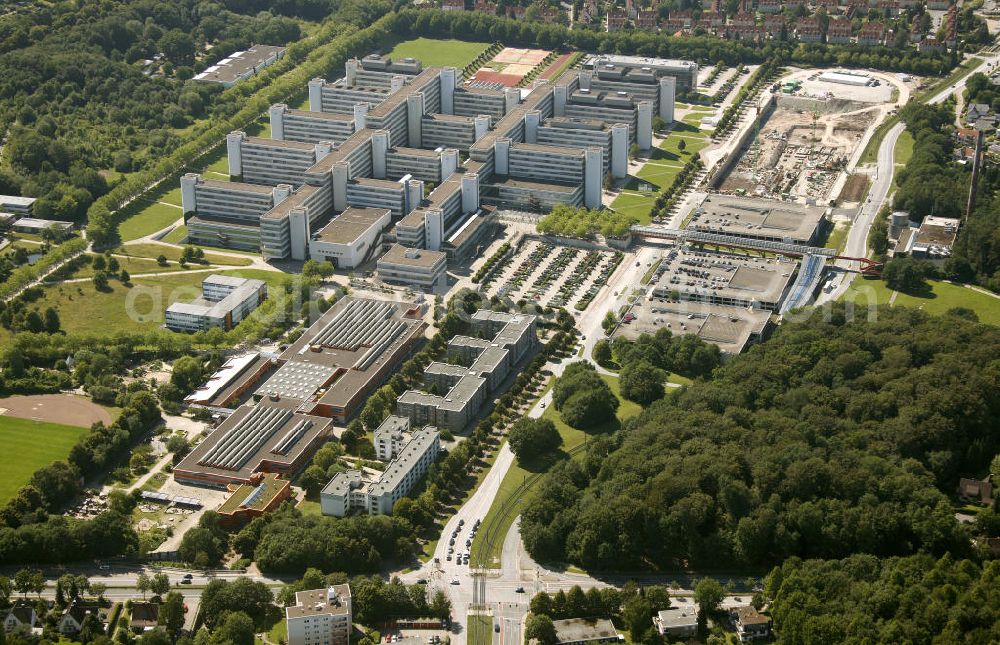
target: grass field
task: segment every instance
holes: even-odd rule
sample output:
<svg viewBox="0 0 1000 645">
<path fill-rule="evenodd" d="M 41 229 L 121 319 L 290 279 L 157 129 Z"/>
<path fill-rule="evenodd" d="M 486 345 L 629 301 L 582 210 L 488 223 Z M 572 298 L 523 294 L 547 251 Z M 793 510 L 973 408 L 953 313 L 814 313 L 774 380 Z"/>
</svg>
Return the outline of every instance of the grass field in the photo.
<svg viewBox="0 0 1000 645">
<path fill-rule="evenodd" d="M 930 289 L 929 294 L 918 296 L 899 293 L 892 305 L 917 308 L 932 314 L 943 314 L 952 308 L 961 307 L 970 309 L 976 313 L 980 322 L 1000 326 L 1000 298 L 995 297 L 963 286 L 939 281 L 929 281 Z M 863 307 L 872 304 L 884 305 L 889 303 L 892 291 L 880 280 L 856 280 L 851 288 L 846 291 L 842 299 Z"/>
<path fill-rule="evenodd" d="M 671 165 L 666 165 L 654 162 L 644 164 L 637 174 L 638 178 L 656 186 L 657 190 L 661 191 L 671 185 L 681 168 Z"/>
<path fill-rule="evenodd" d="M 162 238 L 162 241 L 173 244 L 182 244 L 187 236 L 187 229 L 185 225 L 181 225 L 172 230 L 172 231 Z"/>
<path fill-rule="evenodd" d="M 898 139 L 894 151 L 894 163 L 897 165 L 905 165 L 912 157 L 914 141 L 913 137 L 909 131 L 904 130 Z"/>
<path fill-rule="evenodd" d="M 87 432 L 86 428 L 49 423 L 4 416 L 0 416 L 0 438 L 6 448 L 0 456 L 0 505 L 5 504 L 12 497 L 20 487 L 29 482 L 34 472 L 52 462 L 66 457 L 72 447 L 83 434 Z"/>
<path fill-rule="evenodd" d="M 92 282 L 64 283 L 46 287 L 43 296 L 35 304 L 42 310 L 51 306 L 57 310 L 64 330 L 68 333 L 104 335 L 110 331 L 145 332 L 159 330 L 166 307 L 177 301 L 188 302 L 199 296 L 201 283 L 211 271 L 189 272 L 178 272 L 172 275 L 132 279 L 131 287 L 112 280 L 107 291 L 97 291 Z M 269 286 L 275 286 L 285 274 L 251 269 L 237 270 L 218 270 L 219 274 L 266 280 Z"/>
<path fill-rule="evenodd" d="M 588 433 L 572 427 L 563 421 L 559 412 L 553 407 L 549 406 L 541 416 L 546 419 L 551 420 L 558 430 L 563 442 L 560 448 L 564 453 L 577 447 L 586 442 L 589 436 L 614 432 L 624 420 L 637 415 L 643 410 L 640 405 L 623 399 L 620 394 L 617 376 L 600 375 L 620 400 L 621 404 L 616 414 L 617 418 L 604 426 L 592 429 Z M 538 463 L 524 465 L 515 460 L 501 484 L 497 495 L 489 511 L 483 521 L 483 526 L 488 526 L 505 502 L 518 493 L 518 489 L 527 478 L 535 473 L 547 471 L 552 464 L 551 460 Z M 499 566 L 503 540 L 518 512 L 512 512 L 500 520 L 498 525 L 499 529 L 495 534 L 498 538 L 491 544 L 485 544 L 485 531 L 478 532 L 471 548 L 471 561 L 475 561 L 484 556 L 487 562 L 492 562 L 494 566 Z M 521 494 L 522 503 L 530 498 L 540 480 L 536 480 L 535 484 Z"/>
<path fill-rule="evenodd" d="M 132 241 L 152 234 L 163 229 L 177 221 L 183 216 L 181 208 L 161 203 L 153 202 L 134 215 L 120 224 L 119 233 L 123 241 Z"/>
<path fill-rule="evenodd" d="M 451 39 L 439 39 L 420 38 L 413 40 L 398 43 L 389 54 L 392 59 L 411 57 L 421 60 L 425 67 L 436 66 L 453 66 L 461 70 L 489 47 L 490 43 L 470 42 Z"/>
<path fill-rule="evenodd" d="M 132 276 L 147 273 L 156 273 L 178 271 L 183 269 L 176 263 L 170 263 L 165 267 L 158 264 L 155 259 L 132 257 L 116 257 L 120 267 L 124 269 Z M 86 265 L 74 273 L 72 277 L 76 278 L 93 277 L 95 270 L 92 265 Z"/>
<path fill-rule="evenodd" d="M 176 248 L 153 243 L 140 243 L 138 244 L 129 244 L 119 248 L 116 252 L 138 257 L 155 259 L 161 254 L 171 261 L 178 261 L 182 251 Z M 244 258 L 218 254 L 206 251 L 205 258 L 211 264 L 234 266 L 249 266 L 253 262 L 248 258 Z M 198 268 L 199 265 L 189 265 L 190 268 Z"/>
<path fill-rule="evenodd" d="M 647 224 L 651 222 L 651 211 L 656 193 L 650 193 L 649 196 L 633 193 L 627 193 L 623 192 L 611 203 L 611 208 L 617 212 L 634 217 L 638 220 L 640 224 Z"/>
<path fill-rule="evenodd" d="M 825 241 L 822 247 L 838 250 L 842 248 L 845 242 L 850 226 L 847 222 L 838 222 L 831 227 L 828 226 L 828 233 Z"/>
</svg>

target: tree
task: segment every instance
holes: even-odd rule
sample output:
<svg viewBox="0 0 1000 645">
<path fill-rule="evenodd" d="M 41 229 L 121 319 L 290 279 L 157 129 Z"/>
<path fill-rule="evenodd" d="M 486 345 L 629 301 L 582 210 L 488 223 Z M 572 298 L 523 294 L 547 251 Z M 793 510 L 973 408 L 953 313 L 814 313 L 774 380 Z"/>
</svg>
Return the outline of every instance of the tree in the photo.
<svg viewBox="0 0 1000 645">
<path fill-rule="evenodd" d="M 435 591 L 430 603 L 430 610 L 432 615 L 442 619 L 450 618 L 452 605 L 446 594 L 441 590 L 439 589 Z"/>
<path fill-rule="evenodd" d="M 137 576 L 135 585 L 137 590 L 141 592 L 144 600 L 147 592 L 150 591 L 152 582 L 149 576 L 144 572 L 140 572 Z"/>
<path fill-rule="evenodd" d="M 90 643 L 100 636 L 104 636 L 104 632 L 103 627 L 100 621 L 94 613 L 87 613 L 84 618 L 79 632 L 76 638 L 84 645 Z"/>
<path fill-rule="evenodd" d="M 213 640 L 218 643 L 237 645 L 254 645 L 254 621 L 245 613 L 241 611 L 226 612 L 222 621 L 213 634 Z"/>
<path fill-rule="evenodd" d="M 150 591 L 157 596 L 162 596 L 168 592 L 171 587 L 169 577 L 164 573 L 157 573 L 150 579 Z"/>
<path fill-rule="evenodd" d="M 531 613 L 528 617 L 525 624 L 525 642 L 536 638 L 541 645 L 555 645 L 558 641 L 552 618 L 546 615 L 538 615 Z"/>
<path fill-rule="evenodd" d="M 613 358 L 610 341 L 603 339 L 594 344 L 592 355 L 597 365 L 606 366 L 612 365 Z"/>
<path fill-rule="evenodd" d="M 201 383 L 204 378 L 204 367 L 203 362 L 200 358 L 192 356 L 183 356 L 174 361 L 171 373 L 171 382 L 184 392 L 189 391 Z"/>
<path fill-rule="evenodd" d="M 104 291 L 108 290 L 109 283 L 107 274 L 102 271 L 98 271 L 93 275 L 92 280 L 93 284 L 96 290 L 100 291 Z"/>
<path fill-rule="evenodd" d="M 563 420 L 568 424 L 576 428 L 585 429 L 596 427 L 605 424 L 613 418 L 620 402 L 604 383 L 604 387 L 585 389 L 576 392 L 567 399 L 560 410 Z"/>
<path fill-rule="evenodd" d="M 107 590 L 107 585 L 103 583 L 95 582 L 89 584 L 91 594 L 100 602 L 104 602 L 104 595 Z"/>
<path fill-rule="evenodd" d="M 44 323 L 45 331 L 51 334 L 59 331 L 61 326 L 60 319 L 55 309 L 51 307 L 45 308 L 44 317 Z"/>
<path fill-rule="evenodd" d="M 614 312 L 609 310 L 605 315 L 602 321 L 602 327 L 606 334 L 611 334 L 610 333 L 615 327 L 618 323 L 618 319 Z"/>
<path fill-rule="evenodd" d="M 157 256 L 156 260 L 159 266 L 166 266 L 168 265 L 168 261 L 165 255 L 161 254 Z"/>
<path fill-rule="evenodd" d="M 686 143 L 685 139 L 681 138 L 678 142 L 677 147 L 680 152 L 683 152 L 686 148 Z"/>
<path fill-rule="evenodd" d="M 894 258 L 885 264 L 882 275 L 883 279 L 891 289 L 909 294 L 918 294 L 926 291 L 928 287 L 926 279 L 935 273 L 933 266 L 924 262 L 911 258 Z"/>
<path fill-rule="evenodd" d="M 158 617 L 158 624 L 163 625 L 165 629 L 174 641 L 178 638 L 183 627 L 185 619 L 184 604 L 184 598 L 180 593 L 174 592 L 169 592 L 166 596 L 160 606 Z"/>
<path fill-rule="evenodd" d="M 664 396 L 664 381 L 667 374 L 645 361 L 627 364 L 621 369 L 619 385 L 622 396 L 641 405 L 646 406 Z"/>
<path fill-rule="evenodd" d="M 562 439 L 552 420 L 547 419 L 524 417 L 515 422 L 509 433 L 508 440 L 511 449 L 521 462 L 547 453 L 561 445 Z"/>
<path fill-rule="evenodd" d="M 629 629 L 632 639 L 637 642 L 641 640 L 642 634 L 650 627 L 653 614 L 654 614 L 652 605 L 648 598 L 643 595 L 636 595 L 624 602 L 622 616 L 625 626 Z"/>
<path fill-rule="evenodd" d="M 127 270 L 123 269 L 120 271 L 119 278 L 120 282 L 124 284 L 129 284 L 130 280 L 130 275 Z"/>
<path fill-rule="evenodd" d="M 720 583 L 713 578 L 702 578 L 696 585 L 694 589 L 694 598 L 699 608 L 699 612 L 703 615 L 710 615 L 718 610 L 725 596 L 725 591 Z"/>
<path fill-rule="evenodd" d="M 41 593 L 45 586 L 44 576 L 40 570 L 32 569 L 22 569 L 15 572 L 14 583 L 14 588 L 25 597 L 31 592 Z"/>
<path fill-rule="evenodd" d="M 178 556 L 184 561 L 195 565 L 201 568 L 207 568 L 219 563 L 224 553 L 224 546 L 221 539 L 210 530 L 199 526 L 189 529 L 184 535 L 178 548 Z"/>
</svg>

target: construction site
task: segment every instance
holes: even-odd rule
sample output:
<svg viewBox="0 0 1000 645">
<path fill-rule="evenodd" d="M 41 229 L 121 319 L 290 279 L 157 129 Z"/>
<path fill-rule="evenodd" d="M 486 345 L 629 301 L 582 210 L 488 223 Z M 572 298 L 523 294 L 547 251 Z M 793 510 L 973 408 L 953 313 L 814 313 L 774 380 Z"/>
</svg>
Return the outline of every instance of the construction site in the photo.
<svg viewBox="0 0 1000 645">
<path fill-rule="evenodd" d="M 836 99 L 821 99 L 779 96 L 771 113 L 762 120 L 736 163 L 719 185 L 719 193 L 745 195 L 778 199 L 790 199 L 823 204 L 832 199 L 831 189 L 862 141 L 867 130 L 880 115 L 880 107 Z"/>
</svg>

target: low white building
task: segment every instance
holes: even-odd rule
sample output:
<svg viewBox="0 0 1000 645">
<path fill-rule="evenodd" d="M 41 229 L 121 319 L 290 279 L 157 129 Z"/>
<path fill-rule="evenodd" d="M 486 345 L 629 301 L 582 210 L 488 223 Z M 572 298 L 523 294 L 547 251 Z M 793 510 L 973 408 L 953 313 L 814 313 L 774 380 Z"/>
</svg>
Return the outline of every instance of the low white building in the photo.
<svg viewBox="0 0 1000 645">
<path fill-rule="evenodd" d="M 46 220 L 28 217 L 20 217 L 13 222 L 11 226 L 14 231 L 31 234 L 40 234 L 46 230 L 51 230 L 65 232 L 73 229 L 73 224 L 70 222 L 51 220 Z"/>
<path fill-rule="evenodd" d="M 659 611 L 653 619 L 654 626 L 661 636 L 668 636 L 672 638 L 688 638 L 696 635 L 698 627 L 697 610 L 694 606 L 678 606 Z"/>
<path fill-rule="evenodd" d="M 172 303 L 166 311 L 165 326 L 170 330 L 191 332 L 207 330 L 212 327 L 218 327 L 224 330 L 230 330 L 260 305 L 267 297 L 266 283 L 262 280 L 241 278 L 219 275 L 211 275 L 202 282 L 203 296 L 189 303 Z"/>
<path fill-rule="evenodd" d="M 424 249 L 408 248 L 395 243 L 377 262 L 377 268 L 380 279 L 388 283 L 401 284 L 428 291 L 432 291 L 439 286 L 446 286 L 446 253 Z"/>
<path fill-rule="evenodd" d="M 0 195 L 0 211 L 7 212 L 22 216 L 31 217 L 33 210 L 33 206 L 37 198 L 18 196 Z"/>
<path fill-rule="evenodd" d="M 379 458 L 388 461 L 384 470 L 377 474 L 368 471 L 354 470 L 336 474 L 321 492 L 321 510 L 324 515 L 343 517 L 356 509 L 362 510 L 372 515 L 389 515 L 397 501 L 406 495 L 425 474 L 440 452 L 440 433 L 432 425 L 410 433 L 408 419 L 396 416 L 389 416 L 374 433 L 374 440 Z"/>
<path fill-rule="evenodd" d="M 309 242 L 309 252 L 312 259 L 331 262 L 339 269 L 352 269 L 362 264 L 372 249 L 378 242 L 383 230 L 391 224 L 391 213 L 390 209 L 358 208 L 351 207 L 337 216 L 312 236 Z"/>
<path fill-rule="evenodd" d="M 287 645 L 348 645 L 352 627 L 352 598 L 349 586 L 345 584 L 331 586 L 325 589 L 301 591 L 296 593 L 296 604 L 285 608 L 287 628 Z"/>
</svg>

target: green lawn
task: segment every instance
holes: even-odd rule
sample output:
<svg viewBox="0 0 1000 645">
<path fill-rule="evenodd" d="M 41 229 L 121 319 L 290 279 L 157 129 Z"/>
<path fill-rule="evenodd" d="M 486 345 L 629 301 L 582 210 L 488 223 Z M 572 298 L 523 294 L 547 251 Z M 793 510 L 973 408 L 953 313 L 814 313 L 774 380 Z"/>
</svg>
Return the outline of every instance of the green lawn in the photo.
<svg viewBox="0 0 1000 645">
<path fill-rule="evenodd" d="M 162 238 L 162 241 L 173 244 L 182 244 L 187 236 L 187 229 L 184 224 L 173 229 L 172 231 Z"/>
<path fill-rule="evenodd" d="M 155 259 L 132 257 L 116 257 L 120 267 L 124 269 L 132 276 L 145 273 L 155 273 L 175 271 L 183 270 L 176 262 L 170 263 L 166 266 L 160 266 Z M 93 266 L 88 264 L 82 267 L 72 275 L 73 278 L 77 278 L 92 277 L 95 272 Z"/>
<path fill-rule="evenodd" d="M 1000 326 L 1000 299 L 963 286 L 939 281 L 929 281 L 930 291 L 927 295 L 915 296 L 899 293 L 892 305 L 918 308 L 932 314 L 942 314 L 953 308 L 964 307 L 973 310 L 979 318 L 980 322 Z M 872 304 L 887 305 L 891 296 L 891 291 L 882 280 L 856 279 L 841 299 L 848 301 L 853 301 L 857 307 Z"/>
<path fill-rule="evenodd" d="M 850 224 L 846 222 L 837 222 L 831 228 L 828 224 L 828 234 L 823 246 L 826 248 L 840 250 L 843 246 L 850 228 Z"/>
<path fill-rule="evenodd" d="M 624 420 L 637 415 L 643 410 L 640 405 L 621 398 L 617 375 L 600 375 L 620 400 L 621 404 L 613 421 L 603 426 L 591 429 L 587 432 L 571 427 L 562 420 L 560 413 L 551 406 L 546 409 L 541 417 L 552 421 L 558 430 L 563 442 L 560 449 L 564 454 L 586 442 L 589 436 L 613 432 Z M 501 506 L 515 494 L 528 477 L 535 473 L 544 472 L 553 464 L 553 460 L 545 460 L 535 463 L 523 465 L 516 459 L 501 484 L 497 495 L 482 524 L 488 527 L 493 517 L 499 514 Z M 485 544 L 485 531 L 478 532 L 471 548 L 471 561 L 477 561 L 482 555 L 495 566 L 499 566 L 503 540 L 518 512 L 511 512 L 499 521 L 496 540 L 491 544 Z M 537 479 L 526 491 L 521 492 L 520 500 L 527 500 L 541 479 Z"/>
<path fill-rule="evenodd" d="M 461 70 L 489 47 L 491 43 L 471 42 L 452 39 L 439 39 L 419 38 L 397 44 L 389 54 L 392 59 L 411 57 L 421 60 L 425 67 L 436 66 L 453 66 Z"/>
<path fill-rule="evenodd" d="M 154 243 L 140 243 L 136 244 L 128 244 L 120 248 L 115 252 L 138 257 L 155 259 L 161 254 L 171 261 L 179 260 L 181 253 L 181 249 Z M 249 258 L 245 258 L 225 255 L 209 252 L 205 252 L 205 259 L 212 264 L 235 266 L 248 266 L 253 263 Z M 200 266 L 192 263 L 188 268 L 197 268 Z"/>
<path fill-rule="evenodd" d="M 671 185 L 678 174 L 679 174 L 680 168 L 652 163 L 647 163 L 641 168 L 637 174 L 638 178 L 654 185 L 659 192 Z"/>
<path fill-rule="evenodd" d="M 617 212 L 634 217 L 638 220 L 640 224 L 647 224 L 651 222 L 651 211 L 656 193 L 651 193 L 647 196 L 631 193 L 622 193 L 611 203 L 611 208 Z"/>
<path fill-rule="evenodd" d="M 900 165 L 904 165 L 910 160 L 913 151 L 914 139 L 908 130 L 904 130 L 898 139 L 894 151 L 894 163 Z"/>
<path fill-rule="evenodd" d="M 122 241 L 129 241 L 141 238 L 161 230 L 182 218 L 182 209 L 171 205 L 154 202 L 120 224 L 119 231 Z"/>
<path fill-rule="evenodd" d="M 62 283 L 45 287 L 43 296 L 35 303 L 42 310 L 51 306 L 57 310 L 64 330 L 68 333 L 106 335 L 112 331 L 139 332 L 158 331 L 163 322 L 165 309 L 174 302 L 188 302 L 199 296 L 201 283 L 211 271 L 178 272 L 171 275 L 133 279 L 130 287 L 111 279 L 108 291 L 97 291 L 92 282 Z M 219 274 L 267 280 L 272 287 L 286 274 L 250 269 L 236 270 L 218 270 Z"/>
<path fill-rule="evenodd" d="M 3 441 L 4 449 L 0 457 L 0 504 L 4 504 L 11 499 L 19 488 L 29 482 L 34 472 L 54 461 L 65 458 L 81 436 L 87 432 L 87 428 L 63 425 L 5 416 L 0 416 L 0 437 Z"/>
</svg>

